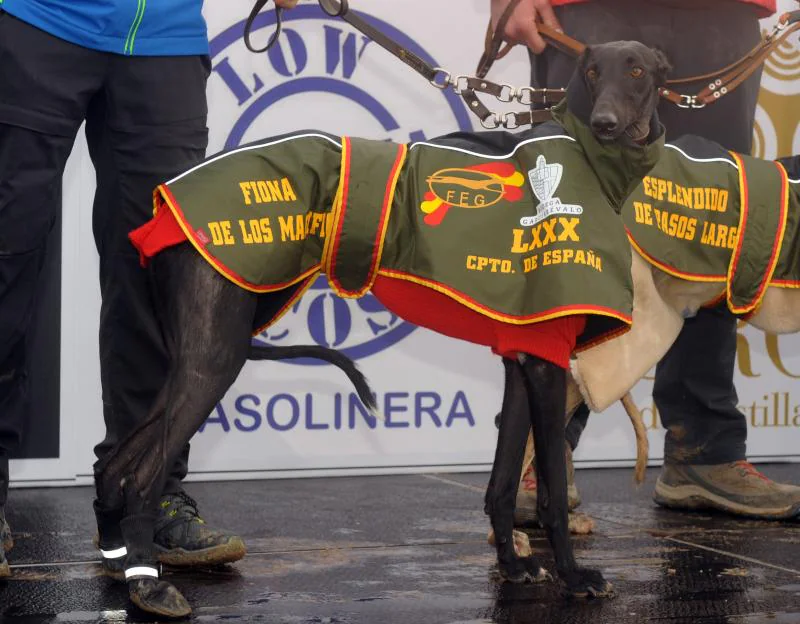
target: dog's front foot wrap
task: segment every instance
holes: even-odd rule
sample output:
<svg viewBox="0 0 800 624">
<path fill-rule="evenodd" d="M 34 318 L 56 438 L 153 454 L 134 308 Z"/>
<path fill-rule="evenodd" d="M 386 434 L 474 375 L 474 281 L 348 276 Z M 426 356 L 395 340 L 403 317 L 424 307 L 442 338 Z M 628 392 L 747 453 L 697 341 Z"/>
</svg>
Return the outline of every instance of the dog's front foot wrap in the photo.
<svg viewBox="0 0 800 624">
<path fill-rule="evenodd" d="M 124 516 L 124 510 L 120 508 L 105 509 L 99 501 L 94 501 L 94 508 L 98 530 L 98 540 L 97 545 L 100 551 L 102 559 L 102 566 L 104 575 L 115 580 L 124 581 L 124 569 L 127 556 L 127 550 L 121 528 L 121 522 Z"/>
<path fill-rule="evenodd" d="M 127 549 L 124 574 L 131 602 L 146 613 L 166 618 L 180 618 L 188 616 L 191 612 L 191 607 L 182 594 L 171 584 L 160 579 L 160 566 L 157 561 L 153 540 L 155 516 L 151 514 L 141 513 L 126 516 L 121 523 L 121 529 Z"/>
<path fill-rule="evenodd" d="M 539 561 L 533 556 L 526 557 L 516 557 L 508 561 L 498 561 L 498 571 L 503 580 L 508 582 L 517 584 L 528 583 L 537 583 L 552 580 L 552 577 L 548 571 L 540 565 Z"/>
<path fill-rule="evenodd" d="M 183 595 L 171 583 L 152 577 L 140 576 L 127 580 L 130 600 L 141 610 L 147 613 L 166 618 L 182 618 L 191 615 L 191 607 Z"/>
<path fill-rule="evenodd" d="M 580 599 L 591 598 L 610 598 L 614 596 L 614 592 L 612 584 L 604 578 L 599 570 L 584 568 L 576 568 L 571 571 L 559 574 L 560 577 L 566 586 L 566 591 L 571 597 Z"/>
</svg>

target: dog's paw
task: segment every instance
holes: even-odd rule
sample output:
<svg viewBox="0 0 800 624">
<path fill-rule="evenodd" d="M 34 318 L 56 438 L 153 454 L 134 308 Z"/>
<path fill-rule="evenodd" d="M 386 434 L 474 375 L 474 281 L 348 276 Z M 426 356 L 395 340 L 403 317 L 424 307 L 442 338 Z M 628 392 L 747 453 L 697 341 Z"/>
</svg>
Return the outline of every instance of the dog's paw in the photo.
<svg viewBox="0 0 800 624">
<path fill-rule="evenodd" d="M 595 521 L 589 516 L 583 513 L 576 512 L 574 513 L 569 513 L 568 520 L 570 533 L 574 535 L 587 535 L 593 533 L 595 528 Z"/>
<path fill-rule="evenodd" d="M 532 556 L 516 558 L 509 562 L 498 562 L 498 568 L 499 574 L 504 581 L 512 583 L 537 583 L 553 579 L 548 571 L 540 565 L 537 559 Z"/>
<path fill-rule="evenodd" d="M 566 592 L 573 597 L 582 599 L 589 598 L 610 598 L 614 596 L 614 592 L 612 584 L 603 577 L 600 571 L 591 569 L 582 568 L 578 568 L 562 576 L 563 580 L 566 585 Z"/>
<path fill-rule="evenodd" d="M 166 618 L 183 618 L 191 615 L 191 607 L 183 595 L 171 584 L 165 581 L 151 578 L 137 579 L 128 581 L 129 599 L 140 609 L 144 612 Z"/>
<path fill-rule="evenodd" d="M 515 529 L 513 532 L 514 552 L 517 557 L 522 557 L 522 558 L 531 556 L 532 550 L 528 535 L 521 531 Z M 491 546 L 496 546 L 496 542 L 494 530 L 490 528 L 487 538 L 488 544 Z"/>
</svg>

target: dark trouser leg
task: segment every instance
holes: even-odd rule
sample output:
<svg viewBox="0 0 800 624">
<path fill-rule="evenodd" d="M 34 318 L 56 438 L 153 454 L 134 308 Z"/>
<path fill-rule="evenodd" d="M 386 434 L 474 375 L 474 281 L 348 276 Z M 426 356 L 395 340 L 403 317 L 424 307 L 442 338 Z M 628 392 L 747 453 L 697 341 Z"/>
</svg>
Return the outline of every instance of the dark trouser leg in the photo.
<svg viewBox="0 0 800 624">
<path fill-rule="evenodd" d="M 21 441 L 27 409 L 28 384 L 27 363 L 24 356 L 25 348 L 24 338 L 19 338 L 0 360 L 0 508 L 6 504 L 10 480 L 9 469 L 9 455 L 17 449 Z M 32 302 L 35 282 L 39 275 L 39 265 L 34 264 L 31 271 L 32 283 L 22 292 L 17 288 L 17 295 L 28 295 Z M 32 310 L 30 306 L 24 311 L 23 318 L 17 318 L 16 328 L 18 332 L 25 332 L 29 326 Z M 5 334 L 10 324 L 7 323 L 9 315 L 5 312 L 0 319 L 0 335 Z M 0 276 L 0 306 L 3 301 L 4 280 Z M 0 258 L 0 274 L 7 268 L 6 258 Z"/>
<path fill-rule="evenodd" d="M 688 320 L 677 340 L 657 367 L 653 395 L 663 425 L 666 430 L 665 461 L 670 463 L 719 464 L 745 459 L 747 430 L 746 419 L 737 408 L 737 394 L 733 382 L 736 354 L 736 319 L 725 312 L 701 310 L 695 319 Z M 662 106 L 661 118 L 667 129 L 668 140 L 684 134 L 696 134 L 718 142 L 726 148 L 745 153 L 750 153 L 755 112 L 761 73 L 759 70 L 736 90 L 718 102 L 694 114 L 679 109 Z M 755 16 L 743 7 L 729 7 L 711 29 L 707 23 L 694 23 L 684 16 L 676 25 L 691 37 L 704 36 L 703 49 L 690 51 L 676 46 L 669 52 L 681 76 L 724 66 L 756 45 L 761 35 Z M 697 58 L 703 59 L 703 67 L 696 64 Z"/>
<path fill-rule="evenodd" d="M 54 222 L 60 194 L 60 179 L 72 142 L 72 137 L 56 137 L 0 123 L 0 184 L 0 506 L 5 505 L 8 485 L 8 455 L 19 445 L 27 413 L 28 379 L 25 342 L 36 300 L 37 285 L 44 259 L 46 238 Z"/>
<path fill-rule="evenodd" d="M 95 197 L 93 229 L 100 258 L 100 280 L 102 300 L 100 327 L 101 374 L 106 438 L 94 448 L 98 458 L 103 457 L 112 446 L 145 418 L 167 377 L 168 359 L 146 272 L 140 267 L 138 256 L 126 235 L 152 217 L 152 190 L 203 158 L 207 144 L 205 85 L 207 76 L 207 65 L 202 57 L 176 57 L 172 58 L 115 58 L 105 99 L 94 102 L 87 120 L 87 137 L 97 172 L 98 189 Z M 170 470 L 163 493 L 175 493 L 181 490 L 180 481 L 187 475 L 188 443 Z"/>
<path fill-rule="evenodd" d="M 7 499 L 9 484 L 9 459 L 7 453 L 4 451 L 0 451 L 0 507 L 4 507 L 6 503 Z"/>
<path fill-rule="evenodd" d="M 46 239 L 53 226 L 59 207 L 62 174 L 90 95 L 102 81 L 103 55 L 67 43 L 0 12 L 0 162 L 0 504 L 5 502 L 8 478 L 6 455 L 18 445 L 27 411 L 27 367 L 25 359 L 25 341 L 35 304 L 37 285 L 44 257 Z"/>
<path fill-rule="evenodd" d="M 576 449 L 580 438 L 586 426 L 590 412 L 589 408 L 585 403 L 581 403 L 574 413 L 572 417 L 567 424 L 565 434 L 567 443 L 573 451 Z"/>
<path fill-rule="evenodd" d="M 732 382 L 736 357 L 736 319 L 724 311 L 701 309 L 696 318 L 687 320 L 681 334 L 657 367 L 653 396 L 667 432 L 665 443 L 665 460 L 672 463 L 685 464 L 719 464 L 744 459 L 747 430 L 745 418 L 736 407 L 737 395 Z"/>
<path fill-rule="evenodd" d="M 684 435 L 682 441 L 668 434 L 666 457 L 696 463 L 718 463 L 744 458 L 746 427 L 744 416 L 736 409 L 736 394 L 733 384 L 733 365 L 736 343 L 733 319 L 702 311 L 696 320 L 688 323 L 678 340 L 657 369 L 654 397 L 664 428 Z M 602 2 L 557 7 L 556 13 L 566 33 L 590 44 L 619 39 L 635 39 L 664 50 L 673 66 L 672 76 L 679 77 L 714 71 L 741 57 L 757 43 L 760 37 L 757 16 L 746 4 L 720 1 L 702 4 L 700 8 L 678 8 L 652 4 L 644 13 L 636 0 L 606 0 Z M 703 110 L 684 110 L 664 101 L 658 110 L 669 140 L 691 133 L 716 141 L 729 149 L 749 153 L 760 78 L 759 71 L 733 92 Z M 532 58 L 532 84 L 539 86 L 564 87 L 572 74 L 575 60 L 551 47 L 542 55 Z M 582 429 L 577 424 L 572 427 L 571 440 L 578 437 Z M 699 90 L 697 84 L 685 86 L 687 94 Z M 691 361 L 691 379 L 686 369 Z"/>
</svg>

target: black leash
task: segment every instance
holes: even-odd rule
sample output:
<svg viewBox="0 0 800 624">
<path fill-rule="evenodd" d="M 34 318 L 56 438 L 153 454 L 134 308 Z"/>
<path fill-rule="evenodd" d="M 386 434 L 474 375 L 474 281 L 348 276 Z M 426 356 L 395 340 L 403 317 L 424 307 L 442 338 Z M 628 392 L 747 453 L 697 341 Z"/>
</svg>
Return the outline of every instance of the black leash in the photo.
<svg viewBox="0 0 800 624">
<path fill-rule="evenodd" d="M 362 18 L 350 11 L 348 0 L 319 0 L 319 5 L 325 13 L 332 17 L 339 17 L 348 23 L 411 67 L 433 83 L 442 70 L 432 67 L 417 55 L 385 35 Z M 269 0 L 257 0 L 246 22 L 244 36 L 245 44 L 250 51 L 256 53 L 264 52 L 271 48 L 277 41 L 282 30 L 283 9 L 276 6 L 276 29 L 263 49 L 255 49 L 251 43 L 251 32 L 254 21 L 260 12 Z M 441 87 L 446 85 L 436 84 Z"/>
<path fill-rule="evenodd" d="M 323 11 L 331 17 L 340 17 L 424 77 L 435 87 L 442 90 L 450 88 L 465 100 L 470 110 L 480 118 L 483 126 L 488 129 L 500 127 L 513 128 L 549 120 L 549 112 L 545 110 L 516 112 L 499 114 L 490 110 L 477 97 L 476 93 L 485 93 L 502 102 L 518 102 L 528 107 L 534 104 L 554 104 L 564 96 L 564 89 L 541 89 L 525 86 L 518 88 L 508 84 L 498 84 L 479 76 L 454 75 L 440 67 L 434 67 L 416 54 L 401 45 L 370 24 L 356 13 L 350 11 L 348 0 L 318 0 Z M 252 52 L 264 52 L 276 43 L 282 28 L 282 8 L 276 7 L 276 29 L 263 49 L 257 50 L 251 45 L 250 34 L 254 21 L 261 10 L 269 0 L 257 0 L 245 26 L 245 43 Z"/>
<path fill-rule="evenodd" d="M 508 45 L 501 49 L 502 35 L 505 23 L 520 0 L 511 0 L 495 31 L 487 30 L 485 49 L 475 76 L 455 75 L 440 67 L 434 67 L 414 53 L 392 39 L 350 10 L 348 0 L 318 0 L 321 9 L 330 16 L 341 18 L 423 76 L 435 87 L 442 90 L 450 88 L 465 101 L 470 111 L 479 117 L 484 128 L 493 129 L 501 126 L 508 129 L 539 123 L 549 119 L 549 110 L 531 110 L 532 105 L 553 105 L 564 97 L 564 89 L 533 88 L 529 86 L 516 87 L 489 81 L 485 77 L 495 60 L 504 56 L 512 46 Z M 683 108 L 701 108 L 730 92 L 760 66 L 783 39 L 800 28 L 800 10 L 780 15 L 778 23 L 769 35 L 747 55 L 730 66 L 709 74 L 676 80 L 671 82 L 688 82 L 709 79 L 708 85 L 696 95 L 687 95 L 665 88 L 660 89 L 660 96 Z M 244 41 L 249 50 L 256 53 L 267 51 L 276 43 L 282 30 L 283 9 L 276 6 L 276 29 L 263 49 L 254 49 L 250 39 L 253 22 L 269 0 L 256 0 L 245 26 Z M 585 46 L 581 43 L 538 23 L 540 33 L 561 50 L 574 55 L 580 53 Z M 492 111 L 477 97 L 477 93 L 487 94 L 502 102 L 518 102 L 528 108 L 523 111 L 500 113 Z"/>
<path fill-rule="evenodd" d="M 270 49 L 277 41 L 282 31 L 282 18 L 283 8 L 276 5 L 276 29 L 268 41 L 265 47 L 257 49 L 252 45 L 251 38 L 251 33 L 253 24 L 256 18 L 269 0 L 256 0 L 256 1 L 247 19 L 244 31 L 244 42 L 248 50 L 254 53 L 263 53 Z"/>
</svg>

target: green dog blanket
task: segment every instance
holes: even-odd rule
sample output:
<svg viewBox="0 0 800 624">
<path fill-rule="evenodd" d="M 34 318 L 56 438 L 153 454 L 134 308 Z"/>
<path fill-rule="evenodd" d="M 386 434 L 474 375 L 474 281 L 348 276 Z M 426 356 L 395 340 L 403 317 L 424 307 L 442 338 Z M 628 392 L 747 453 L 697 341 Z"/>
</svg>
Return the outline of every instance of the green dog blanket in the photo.
<svg viewBox="0 0 800 624">
<path fill-rule="evenodd" d="M 454 135 L 409 146 L 312 132 L 298 133 L 235 149 L 211 158 L 155 190 L 157 212 L 168 210 L 192 245 L 220 273 L 243 288 L 260 294 L 293 289 L 287 308 L 319 272 L 325 272 L 334 291 L 344 297 L 361 297 L 379 281 L 421 288 L 433 298 L 445 298 L 470 314 L 499 323 L 484 333 L 453 318 L 444 332 L 497 348 L 497 326 L 520 327 L 562 317 L 585 316 L 588 322 L 577 344 L 585 346 L 627 328 L 631 322 L 632 292 L 630 248 L 619 213 L 625 199 L 657 161 L 664 139 L 647 146 L 601 145 L 563 105 L 554 111 L 557 122 L 545 124 L 523 134 L 493 133 Z M 137 230 L 131 238 L 146 256 L 145 236 Z M 441 324 L 428 323 L 421 311 L 412 321 L 441 331 Z M 260 326 L 275 322 L 273 318 L 259 318 Z M 428 306 L 422 298 L 416 308 Z"/>
<path fill-rule="evenodd" d="M 756 310 L 769 286 L 800 288 L 800 243 L 798 237 L 800 194 L 800 180 L 790 181 L 783 164 L 725 151 L 715 143 L 690 136 L 667 145 L 660 160 L 633 193 L 623 208 L 623 216 L 632 245 L 651 263 L 669 274 L 691 281 L 724 282 L 728 307 L 735 314 L 746 316 Z"/>
</svg>

